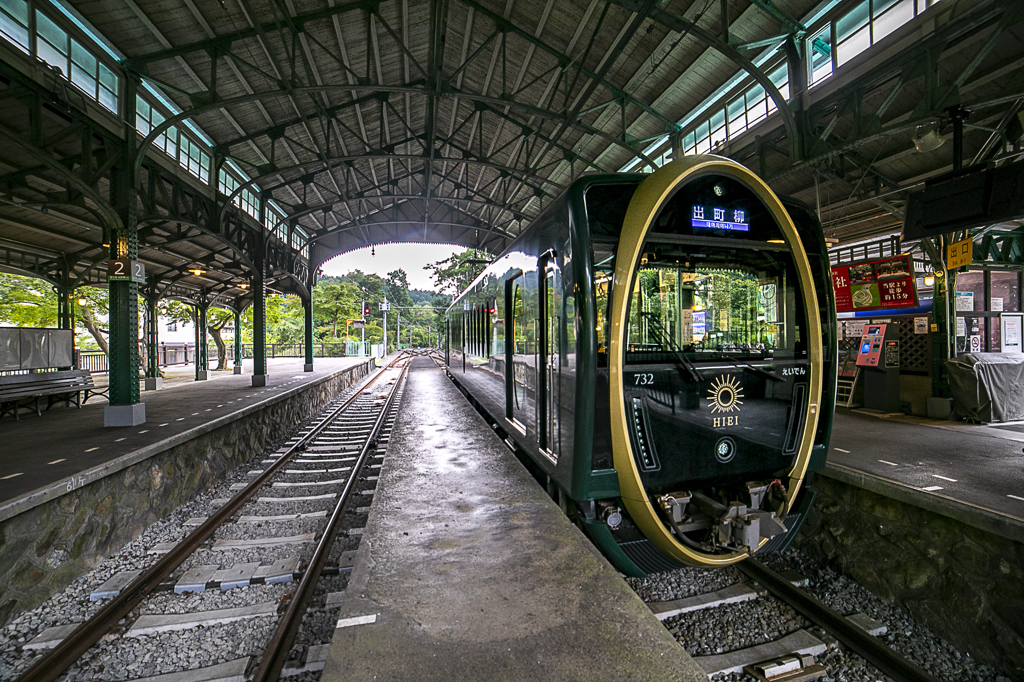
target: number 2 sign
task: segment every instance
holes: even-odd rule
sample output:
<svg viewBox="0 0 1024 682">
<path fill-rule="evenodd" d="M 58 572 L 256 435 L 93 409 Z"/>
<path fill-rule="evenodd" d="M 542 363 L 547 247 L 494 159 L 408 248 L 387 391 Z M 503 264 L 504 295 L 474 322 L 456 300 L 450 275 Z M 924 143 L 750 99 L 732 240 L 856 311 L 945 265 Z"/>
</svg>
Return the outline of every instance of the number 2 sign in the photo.
<svg viewBox="0 0 1024 682">
<path fill-rule="evenodd" d="M 108 260 L 108 265 L 107 276 L 108 282 L 125 281 L 135 282 L 141 284 L 145 284 L 145 267 L 143 263 L 125 258 Z"/>
</svg>

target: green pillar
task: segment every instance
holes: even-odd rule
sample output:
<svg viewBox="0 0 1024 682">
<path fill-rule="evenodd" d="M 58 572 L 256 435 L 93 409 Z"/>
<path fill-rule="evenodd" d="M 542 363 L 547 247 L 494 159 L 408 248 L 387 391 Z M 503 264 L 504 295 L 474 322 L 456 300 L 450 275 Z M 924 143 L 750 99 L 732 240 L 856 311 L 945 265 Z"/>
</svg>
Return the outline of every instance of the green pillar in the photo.
<svg viewBox="0 0 1024 682">
<path fill-rule="evenodd" d="M 303 299 L 304 315 L 304 335 L 305 359 L 304 372 L 313 372 L 313 327 L 312 304 L 312 298 L 311 295 Z"/>
<path fill-rule="evenodd" d="M 66 286 L 57 286 L 55 289 L 57 295 L 58 307 L 58 328 L 65 330 L 74 330 L 74 288 Z"/>
<path fill-rule="evenodd" d="M 241 323 L 241 313 L 236 309 L 234 312 L 234 337 L 233 352 L 234 356 L 233 369 L 233 374 L 242 374 L 242 346 Z"/>
<path fill-rule="evenodd" d="M 196 346 L 195 359 L 195 381 L 206 381 L 209 377 L 208 351 L 206 337 L 208 305 L 204 299 L 202 302 L 195 304 L 195 315 L 196 321 L 195 342 Z"/>
<path fill-rule="evenodd" d="M 74 329 L 75 328 L 74 315 L 74 288 L 70 286 L 62 285 L 54 287 L 57 296 L 58 308 L 58 328 L 64 330 L 70 330 L 72 333 L 72 345 L 70 361 L 71 364 L 65 367 L 60 367 L 57 369 L 71 369 L 77 365 L 75 354 Z"/>
<path fill-rule="evenodd" d="M 104 425 L 110 427 L 139 425 L 145 422 L 145 404 L 141 402 L 139 379 L 138 326 L 138 302 L 139 286 L 136 282 L 116 281 L 108 283 L 109 309 L 109 403 L 105 408 Z M 112 203 L 123 225 L 111 227 L 109 258 L 138 260 L 138 245 L 136 203 L 136 181 L 134 167 L 137 143 L 134 127 L 135 115 L 136 82 L 127 78 L 125 102 L 125 151 L 121 166 L 112 170 L 110 189 Z"/>
<path fill-rule="evenodd" d="M 145 391 L 158 390 L 162 388 L 162 377 L 160 376 L 159 363 L 158 331 L 159 327 L 159 297 L 151 293 L 146 299 L 148 309 L 146 338 L 148 359 L 145 383 Z"/>
<path fill-rule="evenodd" d="M 257 244 L 257 251 L 255 260 L 256 270 L 252 288 L 254 296 L 253 305 L 253 348 L 254 370 L 252 381 L 254 387 L 266 386 L 268 382 L 266 356 L 266 284 L 264 251 L 265 247 L 265 242 L 261 238 Z"/>
</svg>

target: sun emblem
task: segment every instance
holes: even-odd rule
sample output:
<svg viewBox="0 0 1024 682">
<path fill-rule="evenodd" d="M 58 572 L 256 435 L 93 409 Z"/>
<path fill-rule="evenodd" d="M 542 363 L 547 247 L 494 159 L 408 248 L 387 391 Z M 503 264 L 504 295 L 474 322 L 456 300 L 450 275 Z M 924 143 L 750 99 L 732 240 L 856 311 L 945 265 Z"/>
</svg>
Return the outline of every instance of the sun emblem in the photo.
<svg viewBox="0 0 1024 682">
<path fill-rule="evenodd" d="M 737 380 L 731 376 L 723 375 L 714 379 L 709 390 L 709 403 L 712 413 L 718 413 L 739 412 L 739 407 L 742 403 L 743 391 Z"/>
</svg>

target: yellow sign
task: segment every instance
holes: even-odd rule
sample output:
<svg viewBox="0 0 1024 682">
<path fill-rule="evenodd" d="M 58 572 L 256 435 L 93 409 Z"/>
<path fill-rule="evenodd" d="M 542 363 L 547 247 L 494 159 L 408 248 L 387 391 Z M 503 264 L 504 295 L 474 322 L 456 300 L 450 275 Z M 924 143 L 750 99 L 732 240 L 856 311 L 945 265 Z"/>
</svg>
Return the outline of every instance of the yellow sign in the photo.
<svg viewBox="0 0 1024 682">
<path fill-rule="evenodd" d="M 973 240 L 969 238 L 962 241 L 949 245 L 947 249 L 947 268 L 951 270 L 970 264 L 973 259 Z"/>
</svg>

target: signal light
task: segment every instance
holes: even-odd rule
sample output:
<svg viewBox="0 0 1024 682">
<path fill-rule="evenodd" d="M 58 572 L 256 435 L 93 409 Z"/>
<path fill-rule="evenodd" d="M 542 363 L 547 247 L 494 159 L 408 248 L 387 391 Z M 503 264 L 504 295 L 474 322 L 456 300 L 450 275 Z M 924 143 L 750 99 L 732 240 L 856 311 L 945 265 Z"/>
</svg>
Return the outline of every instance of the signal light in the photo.
<svg viewBox="0 0 1024 682">
<path fill-rule="evenodd" d="M 363 315 L 365 316 L 370 314 L 370 310 L 371 310 L 369 305 L 365 305 L 363 311 Z"/>
</svg>

